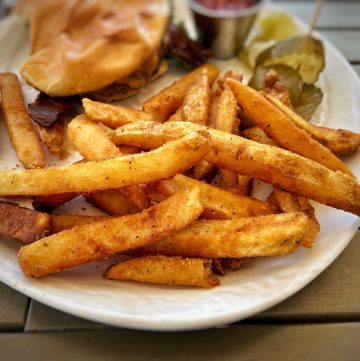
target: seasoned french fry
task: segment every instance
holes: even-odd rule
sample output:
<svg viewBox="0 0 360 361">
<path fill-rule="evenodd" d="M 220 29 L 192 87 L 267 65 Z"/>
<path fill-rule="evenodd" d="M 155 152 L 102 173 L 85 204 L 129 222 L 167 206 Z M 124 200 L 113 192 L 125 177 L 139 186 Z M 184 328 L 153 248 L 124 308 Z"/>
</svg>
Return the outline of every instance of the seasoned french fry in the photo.
<svg viewBox="0 0 360 361">
<path fill-rule="evenodd" d="M 202 202 L 204 207 L 203 217 L 221 219 L 229 219 L 237 217 L 268 215 L 275 213 L 275 209 L 269 203 L 258 200 L 257 199 L 233 193 L 197 180 L 192 179 L 179 174 L 172 179 L 159 182 L 153 185 L 152 191 L 156 193 L 151 195 L 156 202 L 160 199 L 155 197 L 160 193 L 160 197 L 168 196 L 182 189 L 184 189 L 197 186 L 201 191 Z"/>
<path fill-rule="evenodd" d="M 301 245 L 308 248 L 312 247 L 313 242 L 317 236 L 320 230 L 320 226 L 316 218 L 314 209 L 310 203 L 307 198 L 300 196 L 296 194 L 287 192 L 280 189 L 275 186 L 273 192 L 269 195 L 268 201 L 272 204 L 281 212 L 289 213 L 290 212 L 303 212 L 308 215 L 309 219 L 309 228 L 307 233 L 301 241 Z M 267 137 L 267 135 L 259 128 L 255 127 L 253 128 L 249 128 L 246 133 L 249 139 L 253 140 L 257 140 L 263 144 L 271 144 L 272 140 Z"/>
<path fill-rule="evenodd" d="M 116 189 L 110 189 L 108 190 L 104 190 L 87 194 L 86 197 L 87 202 L 93 205 L 98 208 L 102 211 L 110 215 L 115 216 L 122 216 L 124 215 L 138 213 L 140 210 L 127 196 L 120 192 Z M 144 209 L 148 207 L 142 207 L 141 209 Z"/>
<path fill-rule="evenodd" d="M 234 220 L 204 220 L 198 221 L 164 239 L 146 246 L 134 251 L 137 254 L 151 254 L 174 255 L 186 257 L 222 258 L 225 257 L 235 258 L 265 256 L 275 256 L 284 255 L 292 252 L 298 248 L 299 244 L 308 230 L 308 217 L 303 213 L 285 213 L 273 215 L 233 219 Z"/>
<path fill-rule="evenodd" d="M 156 150 L 146 153 L 124 156 L 96 162 L 90 162 L 42 170 L 8 171 L 0 171 L 0 196 L 35 195 L 43 195 L 76 192 L 90 192 L 100 190 L 117 188 L 130 185 L 146 183 L 168 178 L 175 174 L 183 172 L 192 166 L 198 164 L 210 150 L 206 132 L 192 133 L 192 134 L 176 141 L 171 142 Z"/>
<path fill-rule="evenodd" d="M 219 285 L 219 279 L 212 273 L 211 266 L 211 260 L 196 258 L 166 257 L 167 256 L 146 256 L 119 263 L 112 266 L 106 270 L 103 277 L 114 280 L 128 280 L 146 283 L 161 284 L 176 286 L 188 286 L 211 287 Z"/>
<path fill-rule="evenodd" d="M 36 123 L 35 122 L 41 141 L 46 147 L 50 153 L 57 155 L 61 153 L 63 146 L 65 129 L 64 124 L 64 119 L 57 119 L 50 128 Z"/>
<path fill-rule="evenodd" d="M 122 155 L 120 151 L 112 141 L 108 138 L 106 130 L 100 125 L 90 119 L 85 115 L 79 115 L 70 122 L 67 129 L 69 138 L 72 143 L 83 157 L 86 161 L 100 160 L 104 160 L 115 157 L 118 157 Z"/>
<path fill-rule="evenodd" d="M 78 215 L 72 214 L 62 214 L 60 215 L 52 215 L 52 223 L 53 225 L 52 229 L 52 233 L 57 233 L 62 231 L 66 229 L 71 229 L 75 227 L 100 221 L 106 220 L 109 217 L 99 216 Z"/>
<path fill-rule="evenodd" d="M 171 115 L 167 121 L 179 121 L 183 120 L 183 109 L 182 104 L 176 111 L 175 113 Z"/>
<path fill-rule="evenodd" d="M 40 277 L 114 254 L 155 242 L 181 229 L 198 218 L 203 210 L 199 196 L 199 190 L 195 188 L 178 193 L 158 204 L 145 210 L 141 213 L 119 217 L 80 226 L 52 235 L 20 249 L 19 254 L 19 263 L 25 275 L 29 277 Z"/>
<path fill-rule="evenodd" d="M 16 75 L 12 73 L 1 73 L 0 76 L 1 100 L 1 106 L 5 122 L 11 142 L 23 166 L 28 169 L 39 168 L 44 168 L 45 162 L 41 144 L 35 130 L 30 117 L 26 109 L 20 83 Z"/>
<path fill-rule="evenodd" d="M 208 71 L 208 77 L 211 84 L 217 77 L 220 71 L 214 65 L 206 64 L 197 68 L 161 91 L 150 98 L 143 103 L 143 107 L 144 111 L 152 115 L 153 119 L 160 122 L 166 121 L 169 117 L 172 114 L 180 107 L 184 99 L 186 93 L 189 87 L 201 72 L 205 69 Z"/>
<path fill-rule="evenodd" d="M 32 204 L 34 208 L 35 209 L 39 211 L 46 212 L 50 212 L 61 205 L 72 200 L 73 199 L 79 194 L 75 193 L 63 193 L 61 194 L 50 194 L 52 195 L 34 197 Z"/>
<path fill-rule="evenodd" d="M 50 215 L 19 206 L 20 205 L 4 202 L 0 202 L 0 235 L 19 240 L 25 243 L 30 243 L 44 237 L 49 235 L 51 233 L 52 225 L 52 219 Z"/>
<path fill-rule="evenodd" d="M 142 111 L 138 111 L 128 107 L 111 105 L 109 104 L 93 101 L 87 98 L 83 98 L 82 102 L 86 115 L 91 119 L 98 122 L 102 123 L 110 128 L 115 129 L 120 126 L 129 123 L 141 120 L 154 120 L 151 115 L 147 113 Z"/>
<path fill-rule="evenodd" d="M 333 129 L 314 125 L 304 119 L 294 112 L 294 111 L 283 104 L 276 98 L 266 93 L 262 93 L 268 100 L 282 111 L 299 127 L 305 130 L 308 134 L 326 147 L 336 155 L 345 155 L 354 152 L 360 145 L 360 134 L 355 133 L 347 130 L 339 129 Z"/>
<path fill-rule="evenodd" d="M 252 127 L 244 130 L 243 129 L 242 135 L 247 138 L 262 144 L 265 144 L 273 146 L 277 146 L 275 142 L 267 136 L 265 132 L 261 129 L 258 127 Z"/>
<path fill-rule="evenodd" d="M 214 129 L 208 128 L 188 122 L 169 122 L 161 124 L 154 122 L 137 122 L 120 127 L 113 133 L 112 138 L 115 143 L 139 146 L 148 149 L 158 146 L 169 140 L 175 139 L 191 132 L 206 129 L 210 134 L 212 149 L 206 156 L 205 160 L 224 169 L 251 176 L 289 191 L 331 206 L 360 215 L 360 187 L 354 178 L 339 171 L 334 172 L 318 163 L 283 149 L 261 144 L 238 136 L 228 134 Z"/>
<path fill-rule="evenodd" d="M 184 98 L 182 106 L 182 120 L 192 122 L 198 124 L 206 125 L 209 115 L 211 95 L 209 78 L 208 77 L 208 73 L 205 68 L 195 79 L 193 83 L 189 87 Z"/>
<path fill-rule="evenodd" d="M 232 79 L 228 79 L 227 82 L 233 92 L 235 97 L 239 103 L 246 117 L 248 117 L 272 139 L 282 147 L 309 159 L 313 160 L 334 171 L 340 171 L 353 177 L 353 175 L 346 165 L 339 159 L 328 149 L 310 136 L 307 132 L 300 128 L 282 111 L 271 103 L 260 93 Z"/>
<path fill-rule="evenodd" d="M 307 232 L 304 237 L 301 241 L 301 245 L 304 247 L 311 248 L 320 230 L 320 226 L 316 218 L 314 209 L 307 199 L 303 197 L 284 191 L 278 188 L 275 188 L 267 200 L 276 207 L 283 213 L 300 212 L 304 213 L 308 216 L 309 220 L 309 227 Z"/>
<path fill-rule="evenodd" d="M 105 129 L 101 126 L 84 115 L 80 115 L 73 119 L 68 126 L 68 134 L 71 141 L 80 153 L 86 160 L 91 161 L 103 160 L 123 155 L 113 142 L 109 138 Z M 133 210 L 134 209 L 126 198 L 129 198 L 131 202 L 135 204 L 137 208 L 141 210 L 150 206 L 142 187 L 138 186 L 130 186 L 107 191 L 105 197 L 112 205 L 103 204 L 104 198 L 104 194 L 98 195 L 90 195 L 88 198 L 92 204 L 96 204 L 99 209 L 115 209 L 121 212 L 114 215 L 124 215 L 123 211 L 127 209 Z M 132 210 L 130 213 L 134 213 Z"/>
</svg>

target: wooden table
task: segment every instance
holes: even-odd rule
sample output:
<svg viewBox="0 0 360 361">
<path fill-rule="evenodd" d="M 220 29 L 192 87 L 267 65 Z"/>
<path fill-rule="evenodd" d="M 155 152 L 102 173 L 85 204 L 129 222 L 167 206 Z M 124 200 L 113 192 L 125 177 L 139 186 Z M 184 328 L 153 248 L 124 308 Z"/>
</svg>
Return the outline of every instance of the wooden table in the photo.
<svg viewBox="0 0 360 361">
<path fill-rule="evenodd" d="M 222 327 L 200 331 L 168 333 L 135 331 L 110 327 L 74 317 L 42 305 L 0 283 L 0 360 L 81 360 L 149 360 L 221 360 L 225 361 L 246 360 L 360 360 L 360 235 L 359 231 L 350 244 L 336 261 L 322 274 L 303 290 L 277 306 L 245 321 Z M 360 75 L 360 1 L 328 1 L 325 5 L 318 26 L 319 31 L 339 49 L 352 65 L 356 72 Z M 308 22 L 312 11 L 312 2 L 296 1 L 279 1 L 279 3 L 295 15 Z"/>
</svg>

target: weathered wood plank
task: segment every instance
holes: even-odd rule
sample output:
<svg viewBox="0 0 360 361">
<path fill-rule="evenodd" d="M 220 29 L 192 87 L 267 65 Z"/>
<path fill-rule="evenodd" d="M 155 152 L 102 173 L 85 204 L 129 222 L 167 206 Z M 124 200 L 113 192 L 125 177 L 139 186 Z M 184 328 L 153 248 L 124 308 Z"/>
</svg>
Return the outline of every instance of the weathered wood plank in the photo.
<svg viewBox="0 0 360 361">
<path fill-rule="evenodd" d="M 337 28 L 341 29 L 356 28 L 360 28 L 359 16 L 360 12 L 360 1 L 336 1 L 338 2 L 325 1 L 318 23 L 318 28 Z M 314 1 L 274 1 L 277 5 L 282 7 L 288 11 L 293 15 L 308 23 L 310 22 L 314 9 Z"/>
<path fill-rule="evenodd" d="M 299 361 L 308 360 L 320 360 L 335 361 L 342 360 L 353 361 L 358 360 L 360 323 L 342 324 L 281 325 L 245 325 L 200 331 L 169 333 L 132 331 L 128 330 L 113 330 L 85 332 L 64 332 L 5 334 L 0 334 L 0 342 L 1 358 L 5 360 L 24 361 L 50 360 L 55 361 L 67 359 L 72 360 L 124 360 L 129 361 L 164 360 L 215 361 L 262 360 L 272 361 L 285 360 Z"/>
<path fill-rule="evenodd" d="M 360 270 L 359 266 L 360 262 L 360 231 L 357 234 L 349 245 L 330 267 L 305 288 L 280 304 L 256 316 L 254 319 L 258 320 L 285 321 L 300 321 L 304 322 L 314 320 L 331 321 L 360 320 Z"/>
<path fill-rule="evenodd" d="M 24 328 L 27 303 L 28 298 L 0 282 L 0 330 L 21 330 Z"/>
</svg>

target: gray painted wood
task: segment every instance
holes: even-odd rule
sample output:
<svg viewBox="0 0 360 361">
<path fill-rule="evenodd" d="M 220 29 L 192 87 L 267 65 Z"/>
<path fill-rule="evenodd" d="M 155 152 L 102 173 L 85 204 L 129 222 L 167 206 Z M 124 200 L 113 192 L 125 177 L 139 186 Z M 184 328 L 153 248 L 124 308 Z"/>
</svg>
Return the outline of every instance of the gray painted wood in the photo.
<svg viewBox="0 0 360 361">
<path fill-rule="evenodd" d="M 0 331 L 5 330 L 21 330 L 24 328 L 26 311 L 27 311 L 27 302 L 28 298 L 14 290 L 2 283 L 0 283 Z"/>
<path fill-rule="evenodd" d="M 32 299 L 25 327 L 25 332 L 36 331 L 61 330 L 88 330 L 97 329 L 112 328 L 109 326 L 107 326 L 80 318 L 71 315 L 54 309 L 44 305 Z"/>
<path fill-rule="evenodd" d="M 286 321 L 311 321 L 315 320 L 328 321 L 351 321 L 360 320 L 360 233 L 359 231 L 352 241 L 339 257 L 334 261 L 332 265 L 305 288 L 280 304 L 255 317 L 256 320 Z"/>
<path fill-rule="evenodd" d="M 318 28 L 336 28 L 341 29 L 356 28 L 360 28 L 359 14 L 360 14 L 360 1 L 339 1 L 335 2 L 325 1 L 318 23 Z M 310 1 L 306 2 L 302 1 L 274 1 L 277 5 L 282 7 L 288 11 L 293 15 L 301 19 L 307 23 L 309 23 L 313 12 L 314 1 Z"/>
<path fill-rule="evenodd" d="M 212 361 L 264 360 L 269 361 L 290 360 L 294 361 L 319 360 L 336 361 L 340 360 L 353 361 L 358 360 L 360 348 L 359 340 L 360 332 L 360 323 L 355 323 L 342 324 L 281 325 L 245 325 L 199 331 L 171 333 L 147 332 L 124 330 L 81 332 L 60 332 L 9 334 L 0 334 L 0 341 L 1 359 L 9 361 L 65 360 L 115 360 L 138 361 L 154 360 L 161 361 L 169 360 Z"/>
</svg>

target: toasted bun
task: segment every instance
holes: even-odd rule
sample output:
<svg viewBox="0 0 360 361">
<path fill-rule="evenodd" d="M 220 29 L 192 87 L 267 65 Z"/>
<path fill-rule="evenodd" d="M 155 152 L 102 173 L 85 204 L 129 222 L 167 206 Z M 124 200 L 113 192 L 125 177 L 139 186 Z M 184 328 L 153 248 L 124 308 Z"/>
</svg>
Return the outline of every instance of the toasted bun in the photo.
<svg viewBox="0 0 360 361">
<path fill-rule="evenodd" d="M 169 10 L 167 0 L 53 0 L 49 1 L 39 0 L 19 0 L 15 12 L 24 14 L 29 18 L 30 30 L 30 55 L 19 71 L 26 81 L 38 89 L 52 96 L 66 96 L 96 91 L 129 76 L 133 73 L 139 71 L 149 58 L 154 58 L 161 44 L 162 38 L 167 26 Z"/>
</svg>

